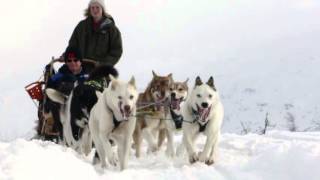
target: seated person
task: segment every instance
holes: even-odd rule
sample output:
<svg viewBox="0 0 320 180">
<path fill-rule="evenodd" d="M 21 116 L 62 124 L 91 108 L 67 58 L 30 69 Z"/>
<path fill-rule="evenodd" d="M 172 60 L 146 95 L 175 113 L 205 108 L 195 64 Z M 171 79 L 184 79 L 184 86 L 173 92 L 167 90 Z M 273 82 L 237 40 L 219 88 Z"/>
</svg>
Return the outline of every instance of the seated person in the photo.
<svg viewBox="0 0 320 180">
<path fill-rule="evenodd" d="M 57 90 L 66 95 L 69 95 L 72 90 L 74 87 L 75 80 L 79 82 L 77 83 L 83 83 L 88 77 L 88 75 L 86 71 L 82 65 L 82 57 L 79 51 L 76 49 L 72 47 L 68 47 L 65 52 L 64 55 L 65 64 L 60 68 L 59 69 L 57 73 L 51 77 L 48 81 L 47 88 L 52 88 Z"/>
</svg>

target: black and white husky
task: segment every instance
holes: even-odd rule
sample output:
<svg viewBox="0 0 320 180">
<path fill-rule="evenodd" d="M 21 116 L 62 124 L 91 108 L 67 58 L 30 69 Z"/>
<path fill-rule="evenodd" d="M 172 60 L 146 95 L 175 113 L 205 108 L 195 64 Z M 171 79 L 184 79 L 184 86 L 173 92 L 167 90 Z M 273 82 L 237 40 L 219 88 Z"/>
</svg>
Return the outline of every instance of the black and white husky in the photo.
<svg viewBox="0 0 320 180">
<path fill-rule="evenodd" d="M 215 87 L 213 78 L 211 76 L 207 83 L 202 83 L 200 77 L 197 77 L 196 80 L 195 85 L 182 108 L 182 114 L 184 118 L 183 129 L 183 141 L 184 145 L 187 150 L 189 156 L 189 160 L 192 164 L 197 161 L 204 162 L 209 165 L 214 164 L 214 157 L 217 149 L 218 141 L 220 134 L 220 129 L 222 124 L 224 113 L 223 105 L 220 101 L 219 95 Z M 203 149 L 197 154 L 195 147 L 195 142 L 199 133 L 203 133 L 206 137 L 206 141 Z"/>
<path fill-rule="evenodd" d="M 100 66 L 96 68 L 90 73 L 89 78 L 85 83 L 77 85 L 77 81 L 74 89 L 73 89 L 68 97 L 66 97 L 58 91 L 51 89 L 46 89 L 46 93 L 51 100 L 60 104 L 61 104 L 60 111 L 60 119 L 62 124 L 63 130 L 63 137 L 66 144 L 80 153 L 88 154 L 91 150 L 91 138 L 88 125 L 89 115 L 91 110 L 94 105 L 98 100 L 98 94 L 100 94 L 106 87 L 109 81 L 109 75 L 118 76 L 118 73 L 116 69 L 110 66 Z M 102 80 L 105 84 L 91 83 L 99 80 Z"/>
</svg>

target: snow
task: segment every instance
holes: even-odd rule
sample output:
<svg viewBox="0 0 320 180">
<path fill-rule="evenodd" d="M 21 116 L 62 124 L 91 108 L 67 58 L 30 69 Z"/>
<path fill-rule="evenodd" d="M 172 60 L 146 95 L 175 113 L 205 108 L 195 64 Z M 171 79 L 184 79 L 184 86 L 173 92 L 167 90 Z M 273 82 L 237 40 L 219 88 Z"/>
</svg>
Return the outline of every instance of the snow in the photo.
<svg viewBox="0 0 320 180">
<path fill-rule="evenodd" d="M 83 18 L 83 11 L 89 0 L 50 1 L 46 0 L 29 0 L 27 1 L 5 1 L 0 7 L 0 19 L 3 25 L 0 29 L 0 91 L 0 180 L 30 179 L 106 179 L 110 178 L 131 179 L 276 179 L 286 180 L 319 179 L 320 155 L 319 139 L 320 121 L 319 91 L 320 43 L 320 22 L 316 17 L 320 17 L 320 2 L 316 0 L 270 0 L 266 1 L 246 0 L 196 0 L 126 0 L 106 1 L 107 8 L 114 17 L 122 33 L 124 49 L 123 57 L 117 66 L 121 79 L 129 79 L 133 74 L 141 91 L 145 88 L 152 76 L 151 69 L 160 74 L 173 73 L 174 80 L 183 81 L 189 77 L 189 87 L 193 86 L 195 77 L 199 75 L 205 80 L 213 76 L 225 108 L 225 115 L 218 159 L 216 165 L 208 166 L 198 163 L 190 165 L 185 158 L 168 159 L 164 154 L 163 148 L 157 155 L 145 155 L 138 159 L 131 155 L 128 169 L 122 172 L 112 167 L 104 171 L 91 165 L 91 156 L 84 157 L 65 147 L 48 142 L 27 140 L 35 134 L 36 109 L 23 87 L 38 79 L 44 67 L 50 60 L 52 56 L 59 57 L 64 50 L 75 25 Z M 266 135 L 260 135 L 266 118 L 271 122 Z M 202 147 L 204 142 L 202 137 L 197 146 Z M 180 142 L 181 135 L 176 135 L 176 143 Z M 301 132 L 289 133 L 289 129 Z"/>
<path fill-rule="evenodd" d="M 240 135 L 234 134 L 223 134 L 220 144 L 218 159 L 212 167 L 201 163 L 189 164 L 185 156 L 172 159 L 166 157 L 163 149 L 158 154 L 144 154 L 140 159 L 136 159 L 132 150 L 129 162 L 128 169 L 120 172 L 118 167 L 110 167 L 104 170 L 96 166 L 91 165 L 92 154 L 87 157 L 78 154 L 69 148 L 64 147 L 50 142 L 45 142 L 36 140 L 28 141 L 21 139 L 17 139 L 9 143 L 4 142 L 0 143 L 0 175 L 1 179 L 6 180 L 12 179 L 17 180 L 37 180 L 43 179 L 54 180 L 75 179 L 79 180 L 96 179 L 156 179 L 160 180 L 169 179 L 183 180 L 188 179 L 215 179 L 260 180 L 279 179 L 301 180 L 306 179 L 311 180 L 315 180 L 319 179 L 320 173 L 318 169 L 320 164 L 320 132 L 300 133 L 294 133 L 279 131 L 271 131 L 264 136 L 255 134 Z M 198 148 L 203 147 L 205 138 L 201 137 L 198 143 L 196 144 Z M 175 141 L 176 146 L 181 140 L 181 135 L 177 134 Z"/>
</svg>

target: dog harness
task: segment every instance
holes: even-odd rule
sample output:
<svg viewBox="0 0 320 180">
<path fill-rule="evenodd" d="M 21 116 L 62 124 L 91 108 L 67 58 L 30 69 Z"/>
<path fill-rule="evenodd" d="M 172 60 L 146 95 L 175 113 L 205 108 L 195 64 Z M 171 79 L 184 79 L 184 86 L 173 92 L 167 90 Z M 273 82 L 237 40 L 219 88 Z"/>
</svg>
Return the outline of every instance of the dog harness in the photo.
<svg viewBox="0 0 320 180">
<path fill-rule="evenodd" d="M 118 121 L 115 116 L 111 108 L 110 109 L 108 105 L 106 105 L 108 110 L 112 113 L 113 116 L 112 120 L 113 118 L 114 129 L 113 127 L 112 132 L 124 121 Z"/>
<path fill-rule="evenodd" d="M 192 108 L 192 114 L 194 117 L 193 123 L 198 122 L 199 126 L 199 132 L 201 132 L 205 131 L 207 125 L 209 121 L 208 121 L 204 124 L 202 125 L 199 121 L 200 116 L 198 112 L 199 111 L 197 111 Z"/>
<path fill-rule="evenodd" d="M 88 85 L 101 92 L 103 92 L 103 91 L 106 86 L 106 81 L 102 78 L 103 79 L 93 80 L 85 81 L 84 84 L 87 85 Z"/>
<path fill-rule="evenodd" d="M 180 129 L 182 128 L 183 116 L 181 115 L 177 115 L 170 107 L 170 113 L 171 115 L 176 128 L 176 129 Z"/>
<path fill-rule="evenodd" d="M 114 127 L 112 131 L 115 129 L 120 125 L 122 121 L 118 121 L 113 113 L 113 119 Z"/>
</svg>

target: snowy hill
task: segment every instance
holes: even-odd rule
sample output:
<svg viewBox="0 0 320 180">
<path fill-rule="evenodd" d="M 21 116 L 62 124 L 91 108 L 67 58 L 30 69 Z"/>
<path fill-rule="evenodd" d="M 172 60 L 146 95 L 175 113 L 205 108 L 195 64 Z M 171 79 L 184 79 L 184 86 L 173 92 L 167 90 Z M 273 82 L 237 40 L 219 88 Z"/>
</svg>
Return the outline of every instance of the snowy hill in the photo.
<svg viewBox="0 0 320 180">
<path fill-rule="evenodd" d="M 163 180 L 186 180 L 193 179 L 206 180 L 210 179 L 231 180 L 318 180 L 320 176 L 319 168 L 320 164 L 320 133 L 293 133 L 272 131 L 265 136 L 250 134 L 243 136 L 232 134 L 223 134 L 220 146 L 218 159 L 216 165 L 210 166 L 200 163 L 191 165 L 187 162 L 186 157 L 182 158 L 168 159 L 162 151 L 155 155 L 148 155 L 144 154 L 140 159 L 136 159 L 132 154 L 129 161 L 128 169 L 120 172 L 118 168 L 112 167 L 107 170 L 102 170 L 91 165 L 91 157 L 84 157 L 79 155 L 72 150 L 52 143 L 39 141 L 26 141 L 22 139 L 18 139 L 10 143 L 0 143 L 0 176 L 2 180 L 57 180 L 66 180 L 75 179 L 79 180 L 114 179 L 131 179 L 138 180 L 142 179 Z M 204 144 L 204 139 L 202 137 L 197 146 L 202 148 Z M 176 144 L 180 142 L 181 136 L 176 136 Z"/>
</svg>

